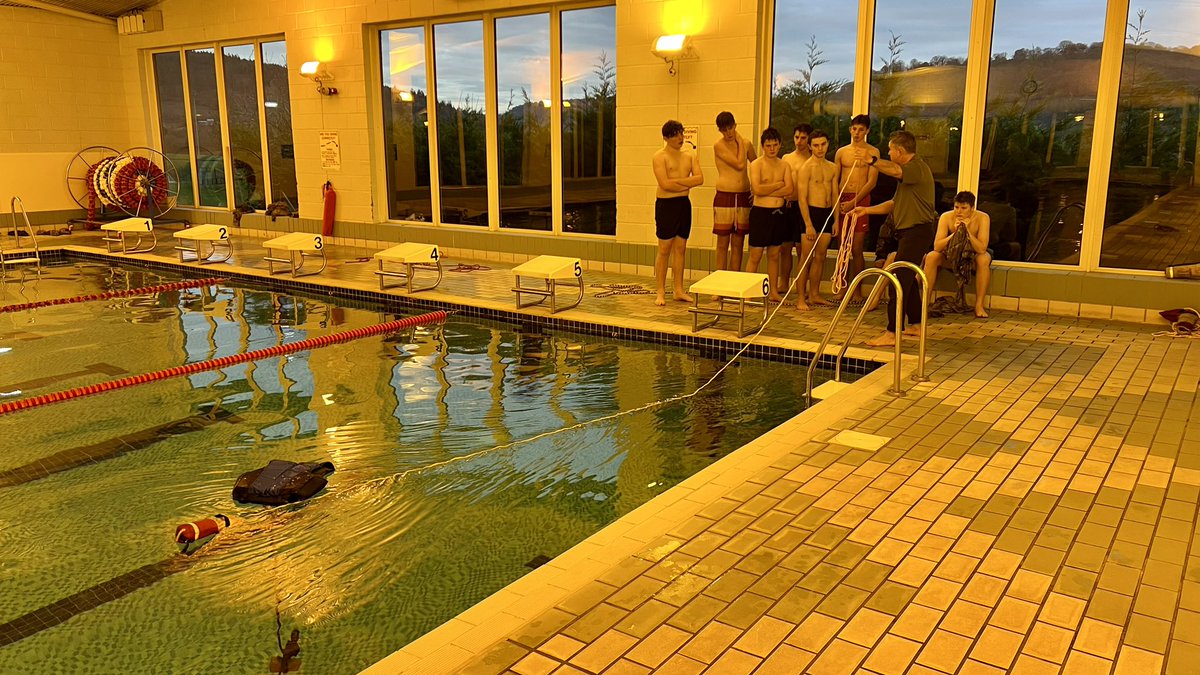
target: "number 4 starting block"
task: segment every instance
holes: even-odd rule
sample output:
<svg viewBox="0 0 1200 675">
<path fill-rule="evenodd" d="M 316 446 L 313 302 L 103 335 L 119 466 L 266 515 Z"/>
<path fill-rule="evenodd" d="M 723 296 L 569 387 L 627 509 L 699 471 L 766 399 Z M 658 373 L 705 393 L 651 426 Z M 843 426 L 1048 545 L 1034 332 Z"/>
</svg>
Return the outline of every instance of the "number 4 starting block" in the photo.
<svg viewBox="0 0 1200 675">
<path fill-rule="evenodd" d="M 379 289 L 385 290 L 386 277 L 394 277 L 404 280 L 406 289 L 408 293 L 432 289 L 439 285 L 443 277 L 443 270 L 439 248 L 435 245 L 409 242 L 397 245 L 376 253 L 374 257 L 378 262 L 378 270 L 374 272 L 379 278 Z M 430 285 L 414 288 L 414 278 L 417 270 L 436 270 L 438 278 Z M 387 270 L 384 263 L 403 265 L 403 270 Z"/>
<path fill-rule="evenodd" d="M 730 271 L 715 271 L 692 285 L 689 290 L 694 299 L 694 305 L 689 310 L 693 317 L 693 333 L 712 326 L 722 317 L 738 317 L 738 337 L 744 337 L 762 327 L 766 323 L 768 306 L 766 299 L 770 291 L 770 283 L 767 274 Z M 747 328 L 745 324 L 747 307 L 763 307 L 763 318 L 757 325 Z M 701 306 L 701 296 L 715 296 L 717 300 L 717 308 Z M 725 302 L 737 302 L 737 310 L 724 308 Z M 700 324 L 700 315 L 705 315 L 713 317 L 704 324 Z"/>
</svg>

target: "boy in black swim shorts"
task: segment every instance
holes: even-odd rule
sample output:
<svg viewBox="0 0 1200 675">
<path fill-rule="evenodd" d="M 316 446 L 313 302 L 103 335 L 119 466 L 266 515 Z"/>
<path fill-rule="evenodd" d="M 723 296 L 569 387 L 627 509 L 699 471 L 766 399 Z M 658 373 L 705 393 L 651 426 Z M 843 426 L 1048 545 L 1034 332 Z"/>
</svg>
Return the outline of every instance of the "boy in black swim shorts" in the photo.
<svg viewBox="0 0 1200 675">
<path fill-rule="evenodd" d="M 791 229 L 784 214 L 784 200 L 793 194 L 793 181 L 791 169 L 778 155 L 781 143 L 780 134 L 773 128 L 768 128 L 760 135 L 763 155 L 750 164 L 751 185 L 754 196 L 754 205 L 751 210 L 749 239 L 750 253 L 745 272 L 756 272 L 765 249 L 768 258 L 767 273 L 771 283 L 768 299 L 779 302 L 782 298 L 774 281 L 778 279 L 780 262 L 780 245 L 790 237 Z"/>
<path fill-rule="evenodd" d="M 658 240 L 658 250 L 655 263 L 655 271 L 657 291 L 656 305 L 665 306 L 665 286 L 668 263 L 671 269 L 673 280 L 673 295 L 676 301 L 692 302 L 692 297 L 685 293 L 683 287 L 683 270 L 686 241 L 690 235 L 691 219 L 690 189 L 703 184 L 703 177 L 699 162 L 693 152 L 683 152 L 683 125 L 674 119 L 663 124 L 664 147 L 655 153 L 652 159 L 652 166 L 657 183 L 655 210 L 656 236 Z"/>
</svg>

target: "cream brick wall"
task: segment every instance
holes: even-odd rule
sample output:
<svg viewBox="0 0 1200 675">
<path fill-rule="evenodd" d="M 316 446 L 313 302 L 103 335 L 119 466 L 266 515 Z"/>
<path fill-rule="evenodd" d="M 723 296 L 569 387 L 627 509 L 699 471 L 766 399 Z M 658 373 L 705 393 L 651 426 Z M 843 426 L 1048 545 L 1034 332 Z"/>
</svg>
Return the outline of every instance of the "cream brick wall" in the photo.
<svg viewBox="0 0 1200 675">
<path fill-rule="evenodd" d="M 692 191 L 693 227 L 689 247 L 713 246 L 711 205 L 716 174 L 712 147 L 718 136 L 714 119 L 725 109 L 735 114 L 741 134 L 756 141 L 758 131 L 754 123 L 755 100 L 757 3 L 720 0 L 619 0 L 617 4 L 617 60 L 618 74 L 617 169 L 618 238 L 625 241 L 655 242 L 653 212 L 656 183 L 650 167 L 651 157 L 662 146 L 661 125 L 669 118 L 700 127 L 699 156 L 707 185 Z M 667 65 L 650 52 L 654 40 L 659 34 L 691 34 L 698 59 L 680 62 L 676 77 L 669 76 Z"/>
<path fill-rule="evenodd" d="M 89 145 L 107 145 L 123 150 L 131 144 L 127 110 L 130 102 L 121 72 L 116 28 L 40 10 L 0 6 L 0 205 L 5 213 L 13 193 L 21 197 L 29 211 L 44 211 L 77 207 L 67 192 L 64 171 L 77 151 Z"/>
</svg>

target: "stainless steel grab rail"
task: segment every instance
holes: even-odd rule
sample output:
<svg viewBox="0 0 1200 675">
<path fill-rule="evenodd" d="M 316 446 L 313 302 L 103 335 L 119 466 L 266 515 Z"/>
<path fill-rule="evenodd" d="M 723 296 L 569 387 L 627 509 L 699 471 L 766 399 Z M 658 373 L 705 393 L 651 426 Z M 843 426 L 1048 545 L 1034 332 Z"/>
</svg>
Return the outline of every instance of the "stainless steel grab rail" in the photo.
<svg viewBox="0 0 1200 675">
<path fill-rule="evenodd" d="M 811 406 L 814 371 L 832 336 L 833 331 L 844 312 L 855 290 L 869 277 L 878 276 L 890 283 L 896 294 L 896 327 L 903 325 L 904 294 L 898 279 L 892 270 L 902 267 L 910 268 L 915 272 L 920 283 L 922 299 L 922 330 L 919 340 L 919 363 L 912 379 L 917 382 L 928 380 L 924 374 L 925 356 L 925 329 L 928 317 L 929 284 L 920 266 L 906 261 L 896 261 L 882 269 L 874 268 L 863 270 L 851 282 L 817 350 L 809 364 L 806 375 L 806 399 Z M 860 327 L 872 300 L 883 289 L 877 282 L 859 312 L 835 360 L 835 381 L 840 381 L 842 360 L 854 335 Z M 902 331 L 897 329 L 894 350 L 894 385 L 890 393 L 902 396 L 901 377 Z"/>
<path fill-rule="evenodd" d="M 10 207 L 12 215 L 12 230 L 15 242 L 15 250 L 5 251 L 3 247 L 3 235 L 0 235 L 0 278 L 7 276 L 7 266 L 11 264 L 26 263 L 32 262 L 35 266 L 37 275 L 41 276 L 40 250 L 35 233 L 31 225 L 21 199 L 17 196 L 13 196 L 10 201 Z M 32 241 L 32 252 L 26 249 L 22 250 L 21 237 L 23 232 L 18 222 L 18 207 L 24 223 L 24 231 Z"/>
</svg>

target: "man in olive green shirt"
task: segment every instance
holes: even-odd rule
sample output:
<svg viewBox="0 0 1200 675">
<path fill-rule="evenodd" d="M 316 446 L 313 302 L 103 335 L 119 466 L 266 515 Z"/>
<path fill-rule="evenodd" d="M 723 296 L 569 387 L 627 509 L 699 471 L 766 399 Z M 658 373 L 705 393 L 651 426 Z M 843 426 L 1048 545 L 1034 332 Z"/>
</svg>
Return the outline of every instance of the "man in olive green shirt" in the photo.
<svg viewBox="0 0 1200 675">
<path fill-rule="evenodd" d="M 897 242 L 896 261 L 906 261 L 920 266 L 924 255 L 932 250 L 934 233 L 938 215 L 934 207 L 935 187 L 933 176 L 928 166 L 916 153 L 916 139 L 910 132 L 899 130 L 889 137 L 889 161 L 874 157 L 865 150 L 859 150 L 858 157 L 860 162 L 871 166 L 899 181 L 893 199 L 878 205 L 854 208 L 852 213 L 860 217 L 870 214 L 892 214 Z M 886 347 L 895 345 L 897 328 L 902 328 L 906 335 L 919 336 L 923 327 L 921 323 L 922 300 L 915 272 L 908 268 L 899 268 L 895 273 L 903 291 L 905 317 L 909 327 L 896 326 L 896 301 L 894 293 L 888 303 L 887 331 L 866 342 L 867 346 Z"/>
</svg>

